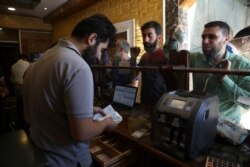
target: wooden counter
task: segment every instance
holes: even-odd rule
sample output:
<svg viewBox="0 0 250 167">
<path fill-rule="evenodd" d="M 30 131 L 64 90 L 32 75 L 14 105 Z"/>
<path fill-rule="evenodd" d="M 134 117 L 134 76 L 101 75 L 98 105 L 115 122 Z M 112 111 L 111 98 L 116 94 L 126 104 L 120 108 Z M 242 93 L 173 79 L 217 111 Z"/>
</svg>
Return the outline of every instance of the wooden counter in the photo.
<svg viewBox="0 0 250 167">
<path fill-rule="evenodd" d="M 138 150 L 139 167 L 140 166 L 144 166 L 142 167 L 149 166 L 160 166 L 187 167 L 203 167 L 205 166 L 206 156 L 205 154 L 199 156 L 194 160 L 184 160 L 176 158 L 168 154 L 161 151 L 154 147 L 151 138 L 150 134 L 138 139 L 132 137 L 128 130 L 128 118 L 129 114 L 125 112 L 126 113 L 124 116 L 124 112 L 121 112 L 121 115 L 123 115 L 123 121 L 119 124 L 117 129 L 114 133 L 114 134 L 119 136 L 124 139 L 134 144 L 134 145 Z M 224 147 L 224 142 L 223 144 L 220 142 L 216 140 L 215 144 L 213 145 L 220 145 L 220 147 Z M 249 157 L 247 162 L 243 162 L 244 166 L 250 166 L 250 161 Z M 250 144 L 250 140 L 249 136 L 247 140 Z M 235 147 L 233 146 L 227 145 L 226 147 Z"/>
<path fill-rule="evenodd" d="M 135 146 L 139 149 L 140 155 L 139 159 L 140 161 L 140 166 L 152 166 L 154 163 L 154 166 L 161 166 L 186 167 L 194 167 L 205 166 L 200 163 L 199 163 L 195 161 L 186 161 L 178 159 L 159 150 L 154 147 L 151 139 L 151 135 L 149 134 L 141 138 L 137 139 L 131 136 L 131 135 L 128 130 L 128 118 L 124 117 L 126 118 L 119 124 L 117 129 L 114 133 L 131 142 L 135 144 Z M 202 162 L 204 161 L 205 163 L 205 155 Z"/>
</svg>

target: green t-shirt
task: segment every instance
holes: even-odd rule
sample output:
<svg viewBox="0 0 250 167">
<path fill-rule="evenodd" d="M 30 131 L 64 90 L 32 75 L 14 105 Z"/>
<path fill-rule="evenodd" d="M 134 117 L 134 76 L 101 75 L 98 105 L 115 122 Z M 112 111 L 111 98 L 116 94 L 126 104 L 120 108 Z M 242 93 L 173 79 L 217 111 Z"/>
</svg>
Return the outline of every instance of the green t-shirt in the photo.
<svg viewBox="0 0 250 167">
<path fill-rule="evenodd" d="M 228 120 L 235 121 L 233 122 L 239 123 L 241 116 L 241 107 L 247 108 L 247 106 L 236 101 L 241 96 L 246 97 L 250 97 L 250 76 L 231 75 L 227 75 L 223 81 L 218 81 L 217 76 L 212 74 L 207 73 L 193 73 L 193 86 L 194 90 L 199 91 L 204 91 L 212 95 L 218 95 L 219 99 L 219 112 L 222 117 Z M 216 68 L 216 65 L 206 61 L 206 57 L 200 53 L 190 53 L 190 67 L 197 68 Z M 243 57 L 227 52 L 225 58 L 231 61 L 231 69 L 250 69 L 250 61 Z"/>
</svg>

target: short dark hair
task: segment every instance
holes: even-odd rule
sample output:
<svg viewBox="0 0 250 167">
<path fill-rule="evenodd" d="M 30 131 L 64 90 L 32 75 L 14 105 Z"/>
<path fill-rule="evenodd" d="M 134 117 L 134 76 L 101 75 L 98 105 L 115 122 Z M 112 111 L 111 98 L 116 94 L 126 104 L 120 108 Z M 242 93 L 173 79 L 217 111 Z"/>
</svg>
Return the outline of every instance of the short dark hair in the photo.
<svg viewBox="0 0 250 167">
<path fill-rule="evenodd" d="M 150 21 L 144 24 L 143 25 L 141 28 L 142 33 L 145 29 L 151 28 L 154 28 L 157 35 L 160 35 L 162 32 L 162 27 L 161 26 L 158 22 L 154 21 Z"/>
<path fill-rule="evenodd" d="M 244 28 L 238 32 L 237 33 L 234 38 L 239 38 L 243 37 L 248 36 L 250 35 L 250 26 L 249 26 L 245 28 Z"/>
<path fill-rule="evenodd" d="M 82 39 L 86 37 L 92 33 L 96 33 L 97 35 L 97 43 L 101 42 L 105 42 L 108 40 L 111 42 L 109 43 L 113 43 L 114 41 L 116 30 L 114 26 L 110 20 L 104 15 L 100 14 L 96 14 L 84 19 L 77 24 L 74 28 L 71 34 L 72 37 L 76 37 L 77 38 Z"/>
<path fill-rule="evenodd" d="M 221 30 L 222 28 L 222 33 L 225 35 L 230 35 L 230 27 L 226 22 L 220 21 L 213 21 L 211 22 L 210 22 L 204 25 L 205 28 L 216 27 L 216 26 L 220 28 Z"/>
</svg>

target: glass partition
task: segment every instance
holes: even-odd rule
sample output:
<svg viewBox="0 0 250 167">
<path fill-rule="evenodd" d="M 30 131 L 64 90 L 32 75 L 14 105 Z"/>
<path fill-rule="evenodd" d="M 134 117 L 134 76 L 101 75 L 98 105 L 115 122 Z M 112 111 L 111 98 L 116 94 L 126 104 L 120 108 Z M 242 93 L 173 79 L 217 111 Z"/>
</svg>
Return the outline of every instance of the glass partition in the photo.
<svg viewBox="0 0 250 167">
<path fill-rule="evenodd" d="M 141 71 L 152 71 L 159 72 L 159 70 L 163 70 L 161 72 L 165 78 L 164 73 L 170 70 L 177 78 L 176 80 L 171 80 L 177 85 L 179 84 L 176 82 L 188 82 L 188 80 L 184 81 L 183 78 L 178 78 L 180 73 L 186 73 L 191 74 L 192 77 L 188 78 L 191 86 L 190 88 L 186 89 L 186 91 L 190 91 L 194 90 L 197 94 L 199 92 L 218 96 L 221 102 L 220 109 L 224 109 L 224 110 L 228 109 L 232 112 L 234 112 L 241 115 L 240 119 L 236 121 L 239 124 L 248 129 L 250 129 L 250 124 L 248 123 L 250 118 L 250 109 L 249 111 L 250 99 L 249 93 L 250 88 L 250 84 L 246 84 L 245 87 L 241 87 L 237 86 L 246 78 L 250 78 L 250 69 L 244 70 L 231 70 L 229 71 L 221 69 L 209 69 L 191 68 L 179 67 L 177 66 L 170 69 L 166 66 L 161 67 L 143 67 L 135 66 L 137 67 L 122 66 L 116 67 L 118 66 L 92 66 L 93 69 L 99 72 L 95 72 L 95 75 L 101 75 L 101 73 L 104 69 L 108 69 L 112 71 L 112 69 L 125 70 L 134 70 L 137 74 Z M 235 81 L 235 83 L 231 85 L 225 85 L 227 86 L 231 86 L 231 89 L 226 89 L 217 81 L 218 77 L 223 76 L 221 75 L 226 75 Z M 100 92 L 95 92 L 98 93 L 108 91 L 111 100 L 113 95 L 111 87 L 105 90 L 101 87 L 100 83 L 96 82 L 97 86 Z M 99 95 L 100 96 L 107 96 L 105 94 Z M 102 78 L 99 76 L 95 78 Z M 138 78 L 139 82 L 140 82 L 140 78 Z M 138 86 L 140 90 L 140 84 Z"/>
</svg>

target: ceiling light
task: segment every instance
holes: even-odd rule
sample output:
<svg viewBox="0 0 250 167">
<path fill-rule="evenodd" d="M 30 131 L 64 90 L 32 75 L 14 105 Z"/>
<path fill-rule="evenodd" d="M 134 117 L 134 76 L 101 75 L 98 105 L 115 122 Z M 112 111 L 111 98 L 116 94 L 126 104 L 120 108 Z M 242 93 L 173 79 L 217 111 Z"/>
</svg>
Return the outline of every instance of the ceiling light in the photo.
<svg viewBox="0 0 250 167">
<path fill-rule="evenodd" d="M 0 28 L 0 31 L 4 30 L 2 29 L 4 28 Z"/>
<path fill-rule="evenodd" d="M 44 7 L 44 10 L 47 10 L 47 7 Z"/>
<path fill-rule="evenodd" d="M 12 7 L 8 7 L 8 10 L 13 11 L 17 10 L 16 9 Z"/>
</svg>

